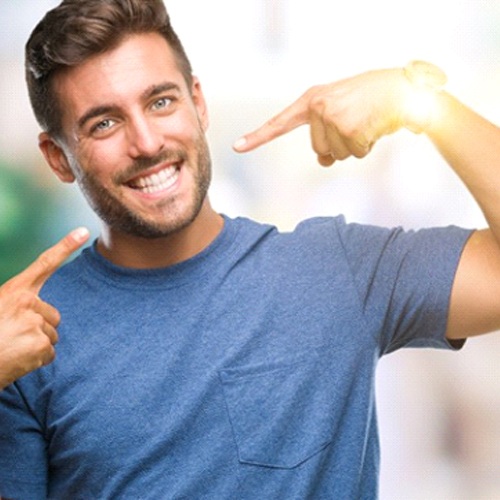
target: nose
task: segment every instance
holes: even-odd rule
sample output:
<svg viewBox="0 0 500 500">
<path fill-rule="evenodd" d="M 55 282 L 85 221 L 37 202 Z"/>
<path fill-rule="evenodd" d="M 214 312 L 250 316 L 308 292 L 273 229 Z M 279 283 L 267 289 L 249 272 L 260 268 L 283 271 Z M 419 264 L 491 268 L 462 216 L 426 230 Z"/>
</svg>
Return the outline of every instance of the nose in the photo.
<svg viewBox="0 0 500 500">
<path fill-rule="evenodd" d="M 142 116 L 140 117 L 136 117 L 128 123 L 127 132 L 129 154 L 131 158 L 146 157 L 152 157 L 158 154 L 163 147 L 163 140 L 160 131 L 155 128 L 154 124 L 148 121 L 147 117 Z"/>
</svg>

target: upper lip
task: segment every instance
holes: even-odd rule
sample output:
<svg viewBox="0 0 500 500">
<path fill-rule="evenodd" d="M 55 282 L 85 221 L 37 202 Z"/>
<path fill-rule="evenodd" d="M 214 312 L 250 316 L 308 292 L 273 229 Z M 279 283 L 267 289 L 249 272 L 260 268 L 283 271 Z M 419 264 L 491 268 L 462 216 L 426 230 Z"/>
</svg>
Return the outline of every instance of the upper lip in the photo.
<svg viewBox="0 0 500 500">
<path fill-rule="evenodd" d="M 181 163 L 181 159 L 177 161 L 172 161 L 164 162 L 156 166 L 143 170 L 139 173 L 134 175 L 134 176 L 127 179 L 124 183 L 129 185 L 134 184 L 141 178 L 149 177 L 162 171 L 168 168 L 174 167 L 179 168 Z"/>
</svg>

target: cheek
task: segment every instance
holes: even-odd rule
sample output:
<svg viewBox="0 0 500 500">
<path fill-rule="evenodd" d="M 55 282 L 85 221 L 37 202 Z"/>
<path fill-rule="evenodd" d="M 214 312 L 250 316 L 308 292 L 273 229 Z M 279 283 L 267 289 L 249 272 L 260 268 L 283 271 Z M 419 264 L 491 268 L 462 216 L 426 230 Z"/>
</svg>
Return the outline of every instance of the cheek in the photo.
<svg viewBox="0 0 500 500">
<path fill-rule="evenodd" d="M 113 141 L 102 141 L 92 144 L 82 144 L 79 150 L 77 159 L 79 164 L 80 170 L 88 174 L 101 178 L 107 175 L 112 175 L 117 166 L 123 163 L 123 158 L 119 151 L 118 145 Z"/>
<path fill-rule="evenodd" d="M 172 116 L 162 124 L 164 137 L 166 139 L 170 138 L 178 140 L 187 144 L 197 138 L 205 132 L 205 127 L 197 113 L 193 109 L 190 112 L 178 113 Z"/>
</svg>

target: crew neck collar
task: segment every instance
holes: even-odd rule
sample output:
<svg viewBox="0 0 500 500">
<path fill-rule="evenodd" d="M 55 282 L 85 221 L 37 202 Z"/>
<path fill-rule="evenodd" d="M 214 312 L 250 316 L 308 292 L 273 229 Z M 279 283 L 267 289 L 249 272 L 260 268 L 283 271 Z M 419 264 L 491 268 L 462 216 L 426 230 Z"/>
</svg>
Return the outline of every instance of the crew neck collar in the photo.
<svg viewBox="0 0 500 500">
<path fill-rule="evenodd" d="M 184 282 L 192 279 L 193 272 L 200 276 L 209 270 L 219 261 L 227 256 L 226 252 L 231 251 L 238 229 L 237 225 L 234 220 L 222 214 L 224 221 L 223 228 L 214 240 L 202 251 L 189 259 L 167 267 L 148 269 L 137 269 L 116 265 L 100 254 L 97 249 L 97 240 L 81 254 L 87 263 L 86 270 L 98 278 L 113 282 L 115 285 L 123 287 L 132 286 L 136 287 L 140 282 L 143 286 L 164 287 L 174 283 L 178 286 Z"/>
</svg>

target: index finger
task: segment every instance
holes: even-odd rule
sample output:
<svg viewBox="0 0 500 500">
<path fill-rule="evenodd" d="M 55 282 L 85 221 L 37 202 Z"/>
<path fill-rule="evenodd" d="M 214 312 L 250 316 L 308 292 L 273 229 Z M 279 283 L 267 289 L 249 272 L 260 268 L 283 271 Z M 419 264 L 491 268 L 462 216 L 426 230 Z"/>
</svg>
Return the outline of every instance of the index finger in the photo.
<svg viewBox="0 0 500 500">
<path fill-rule="evenodd" d="M 88 240 L 89 234 L 88 229 L 81 227 L 72 231 L 52 247 L 43 252 L 32 264 L 10 281 L 15 281 L 17 285 L 23 286 L 32 290 L 38 293 L 46 281 L 60 266 L 68 257 L 77 250 Z"/>
<path fill-rule="evenodd" d="M 285 134 L 302 125 L 308 123 L 309 119 L 309 93 L 307 92 L 303 96 L 276 115 L 254 131 L 243 136 L 232 145 L 236 152 L 248 152 Z"/>
</svg>

